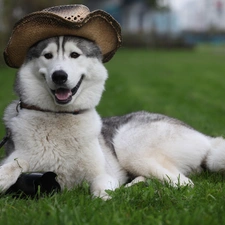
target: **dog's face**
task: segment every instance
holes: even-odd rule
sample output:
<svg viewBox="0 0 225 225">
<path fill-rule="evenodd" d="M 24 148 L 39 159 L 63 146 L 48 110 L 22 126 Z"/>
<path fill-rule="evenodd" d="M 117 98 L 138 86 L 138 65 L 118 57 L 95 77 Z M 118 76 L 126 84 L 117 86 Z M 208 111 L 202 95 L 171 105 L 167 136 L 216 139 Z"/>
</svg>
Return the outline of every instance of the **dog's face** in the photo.
<svg viewBox="0 0 225 225">
<path fill-rule="evenodd" d="M 31 47 L 28 53 L 25 61 L 18 73 L 16 85 L 16 90 L 21 99 L 28 104 L 35 105 L 44 109 L 57 110 L 77 110 L 95 107 L 98 103 L 101 97 L 105 81 L 107 77 L 107 72 L 102 63 L 102 57 L 100 49 L 92 42 L 82 38 L 74 37 L 64 36 L 62 37 L 57 37 L 44 40 Z"/>
</svg>

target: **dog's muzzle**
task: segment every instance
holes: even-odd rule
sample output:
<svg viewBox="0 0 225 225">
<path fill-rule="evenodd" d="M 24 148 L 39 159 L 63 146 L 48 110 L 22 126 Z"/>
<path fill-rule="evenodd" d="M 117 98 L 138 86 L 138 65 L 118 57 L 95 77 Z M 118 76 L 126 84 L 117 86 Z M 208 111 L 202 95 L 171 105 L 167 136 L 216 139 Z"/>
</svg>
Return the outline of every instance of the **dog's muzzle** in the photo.
<svg viewBox="0 0 225 225">
<path fill-rule="evenodd" d="M 51 90 L 51 91 L 55 97 L 56 102 L 59 104 L 65 104 L 69 103 L 72 99 L 72 98 L 77 92 L 83 80 L 84 76 L 85 75 L 82 75 L 76 86 L 72 89 L 68 89 L 68 88 L 61 87 L 55 90 Z M 68 74 L 61 70 L 58 71 L 55 71 L 52 76 L 52 79 L 55 84 L 60 85 L 64 85 L 67 80 Z"/>
</svg>

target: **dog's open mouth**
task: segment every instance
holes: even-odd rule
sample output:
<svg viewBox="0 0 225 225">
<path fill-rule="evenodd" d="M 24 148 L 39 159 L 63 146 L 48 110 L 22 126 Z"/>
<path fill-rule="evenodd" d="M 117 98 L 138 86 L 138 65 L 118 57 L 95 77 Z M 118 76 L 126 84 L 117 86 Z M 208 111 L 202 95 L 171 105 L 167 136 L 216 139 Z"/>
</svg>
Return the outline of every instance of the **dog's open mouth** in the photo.
<svg viewBox="0 0 225 225">
<path fill-rule="evenodd" d="M 72 99 L 73 95 L 75 95 L 77 92 L 83 80 L 84 76 L 85 75 L 82 75 L 76 86 L 72 89 L 63 88 L 59 88 L 55 90 L 51 90 L 53 94 L 55 97 L 56 102 L 60 104 L 65 104 L 69 103 Z"/>
</svg>

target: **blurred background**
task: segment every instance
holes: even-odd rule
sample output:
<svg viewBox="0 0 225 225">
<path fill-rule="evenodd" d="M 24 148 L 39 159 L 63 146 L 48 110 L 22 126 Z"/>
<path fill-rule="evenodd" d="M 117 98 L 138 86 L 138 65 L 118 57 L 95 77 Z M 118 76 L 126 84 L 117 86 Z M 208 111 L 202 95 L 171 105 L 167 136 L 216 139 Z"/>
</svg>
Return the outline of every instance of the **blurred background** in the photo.
<svg viewBox="0 0 225 225">
<path fill-rule="evenodd" d="M 2 54 L 14 25 L 18 20 L 27 14 L 36 11 L 55 5 L 83 3 L 88 6 L 91 10 L 102 9 L 110 13 L 118 20 L 122 27 L 123 37 L 123 44 L 113 59 L 105 65 L 110 74 L 102 100 L 97 109 L 101 116 L 121 115 L 132 111 L 143 110 L 162 113 L 182 120 L 199 130 L 211 135 L 225 134 L 225 106 L 224 102 L 225 78 L 224 74 L 225 68 L 225 0 L 47 0 L 0 0 L 0 115 L 1 119 L 5 108 L 16 97 L 12 89 L 16 70 L 6 67 Z M 4 134 L 4 126 L 0 121 L 0 139 Z"/>
<path fill-rule="evenodd" d="M 214 45 L 220 45 L 225 43 L 225 0 L 94 0 L 52 0 L 48 1 L 44 0 L 36 0 L 32 1 L 28 0 L 0 0 L 0 49 L 2 53 L 7 42 L 15 22 L 28 13 L 42 9 L 53 5 L 66 4 L 82 3 L 88 6 L 91 10 L 98 9 L 102 9 L 108 12 L 119 21 L 122 27 L 124 41 L 122 46 L 134 47 L 157 48 L 187 48 L 192 49 L 199 44 L 206 43 Z M 0 64 L 4 63 L 1 55 Z"/>
</svg>

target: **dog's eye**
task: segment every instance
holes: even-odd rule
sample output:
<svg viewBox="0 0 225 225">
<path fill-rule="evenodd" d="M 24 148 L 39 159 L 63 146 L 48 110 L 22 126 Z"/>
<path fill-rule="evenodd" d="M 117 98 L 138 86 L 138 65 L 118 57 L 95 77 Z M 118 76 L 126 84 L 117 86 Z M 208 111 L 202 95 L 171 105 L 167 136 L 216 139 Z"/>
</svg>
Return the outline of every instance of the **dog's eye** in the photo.
<svg viewBox="0 0 225 225">
<path fill-rule="evenodd" d="M 75 52 L 72 52 L 70 55 L 71 58 L 77 58 L 81 55 Z"/>
<path fill-rule="evenodd" d="M 48 53 L 44 54 L 44 56 L 47 60 L 48 59 L 54 58 L 53 57 L 52 53 Z"/>
</svg>

